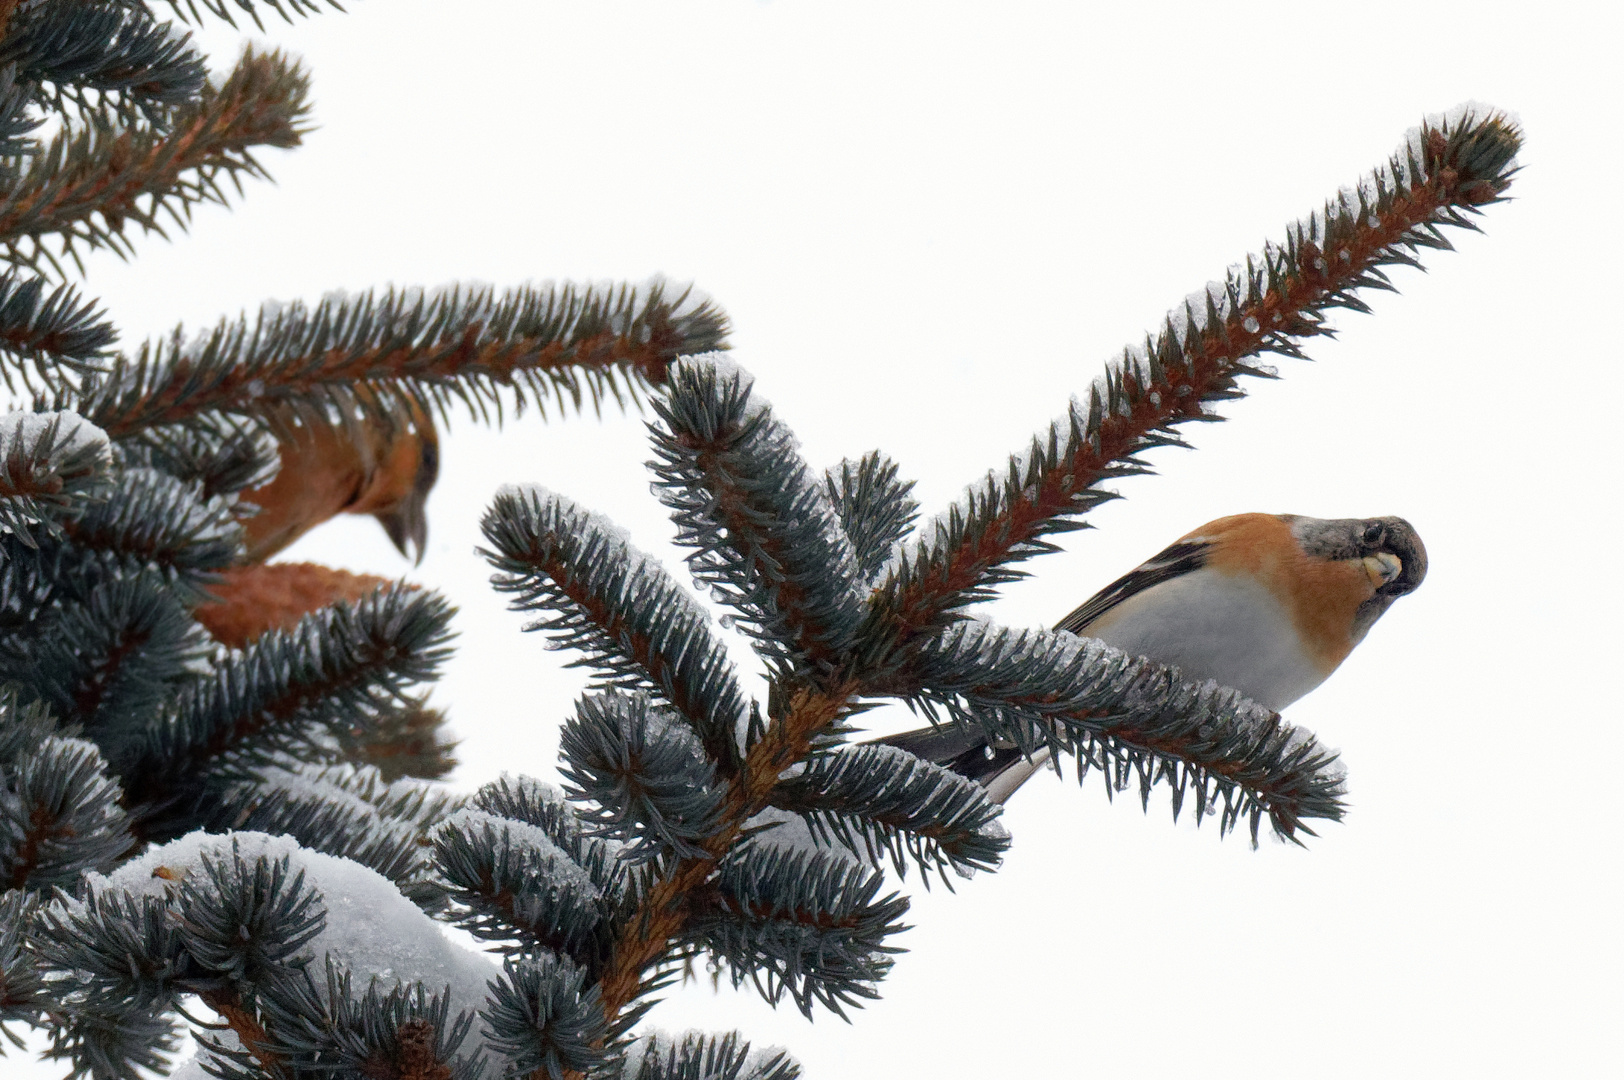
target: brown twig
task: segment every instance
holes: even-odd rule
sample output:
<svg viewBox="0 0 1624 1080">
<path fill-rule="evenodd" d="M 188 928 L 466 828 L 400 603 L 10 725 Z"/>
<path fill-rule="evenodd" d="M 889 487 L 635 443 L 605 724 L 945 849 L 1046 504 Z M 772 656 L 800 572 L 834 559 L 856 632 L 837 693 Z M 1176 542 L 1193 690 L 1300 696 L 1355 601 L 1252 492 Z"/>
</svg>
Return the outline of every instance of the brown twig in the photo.
<svg viewBox="0 0 1624 1080">
<path fill-rule="evenodd" d="M 279 1073 L 282 1063 L 280 1057 L 269 1050 L 270 1036 L 251 1011 L 243 1007 L 240 999 L 234 992 L 227 990 L 203 991 L 199 996 L 201 1001 L 221 1017 L 231 1029 L 245 1050 L 256 1059 L 268 1074 L 275 1075 Z"/>
<path fill-rule="evenodd" d="M 249 51 L 220 89 L 206 89 L 198 103 L 177 115 L 173 129 L 162 135 L 134 129 L 119 132 L 98 146 L 82 135 L 78 145 L 59 140 L 35 170 L 25 174 L 0 206 L 0 238 L 14 245 L 22 238 L 71 231 L 100 214 L 113 234 L 120 232 L 127 218 L 156 230 L 156 206 L 143 211 L 137 200 L 150 196 L 161 202 L 180 188 L 182 175 L 193 170 L 242 169 L 259 171 L 248 152 L 252 146 L 297 146 L 303 133 L 305 78 L 278 53 L 258 54 Z M 70 161 L 77 148 L 83 160 Z"/>
<path fill-rule="evenodd" d="M 738 840 L 745 822 L 768 805 L 768 796 L 783 770 L 804 759 L 815 734 L 837 721 L 857 689 L 855 683 L 847 683 L 823 692 L 804 690 L 791 695 L 785 715 L 773 721 L 763 738 L 751 748 L 739 775 L 730 781 L 726 811 L 717 830 L 697 844 L 707 855 L 681 860 L 670 872 L 654 883 L 614 945 L 599 986 L 605 1018 L 612 1024 L 643 987 L 647 970 L 665 956 L 691 914 L 693 897 L 713 875 L 719 863 Z M 544 1069 L 531 1074 L 530 1080 L 549 1080 Z"/>
</svg>

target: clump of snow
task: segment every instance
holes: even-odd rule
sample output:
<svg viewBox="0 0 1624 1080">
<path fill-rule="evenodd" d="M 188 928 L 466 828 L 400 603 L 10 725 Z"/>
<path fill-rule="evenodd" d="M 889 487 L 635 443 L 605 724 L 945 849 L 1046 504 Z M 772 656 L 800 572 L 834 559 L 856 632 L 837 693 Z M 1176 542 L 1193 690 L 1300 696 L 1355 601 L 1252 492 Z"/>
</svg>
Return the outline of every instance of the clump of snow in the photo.
<svg viewBox="0 0 1624 1080">
<path fill-rule="evenodd" d="M 15 443 L 20 441 L 31 454 L 74 452 L 84 449 L 94 449 L 104 463 L 111 462 L 111 451 L 108 437 L 104 431 L 86 419 L 71 411 L 56 411 L 36 412 L 18 410 L 0 415 L 0 453 L 9 456 Z"/>
<path fill-rule="evenodd" d="M 596 899 L 601 896 L 601 891 L 584 869 L 559 848 L 544 830 L 531 824 L 468 807 L 458 811 L 446 820 L 443 829 L 473 832 L 487 831 L 497 836 L 506 836 L 511 844 L 533 850 L 546 860 L 548 873 L 575 889 Z"/>
<path fill-rule="evenodd" d="M 323 956 L 347 966 L 359 991 L 375 977 L 385 985 L 419 982 L 432 994 L 450 987 L 451 1013 L 483 1007 L 487 983 L 500 977 L 500 968 L 492 959 L 454 944 L 445 937 L 439 925 L 399 892 L 387 878 L 357 863 L 304 848 L 291 838 L 247 831 L 223 835 L 194 832 L 164 845 L 153 847 L 108 875 L 88 875 L 87 886 L 98 893 L 115 890 L 137 896 L 167 897 L 176 887 L 174 880 L 198 873 L 205 858 L 217 864 L 230 862 L 234 851 L 246 861 L 288 858 L 293 869 L 305 871 L 305 881 L 321 893 L 327 913 L 325 929 L 307 945 L 304 954 L 312 958 L 319 972 Z"/>
<path fill-rule="evenodd" d="M 755 377 L 729 353 L 714 351 L 679 357 L 673 364 L 668 378 L 673 382 L 684 369 L 697 372 L 707 370 L 713 372 L 719 385 L 731 381 L 737 381 L 748 396 L 743 414 L 744 418 L 752 418 L 770 409 L 772 404 L 757 388 Z M 790 446 L 795 446 L 793 437 L 789 436 Z"/>
<path fill-rule="evenodd" d="M 540 804 L 560 805 L 566 803 L 566 798 L 560 787 L 527 775 L 502 772 L 497 780 L 498 785 L 504 786 L 516 794 L 521 799 Z"/>
</svg>

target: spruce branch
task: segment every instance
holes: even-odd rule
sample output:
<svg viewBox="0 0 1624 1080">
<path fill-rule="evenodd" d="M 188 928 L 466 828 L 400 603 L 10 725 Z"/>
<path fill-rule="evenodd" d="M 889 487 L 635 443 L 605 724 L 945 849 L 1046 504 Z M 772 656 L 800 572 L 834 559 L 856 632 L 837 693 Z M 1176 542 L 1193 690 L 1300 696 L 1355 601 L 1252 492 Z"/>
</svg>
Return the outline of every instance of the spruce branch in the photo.
<svg viewBox="0 0 1624 1080">
<path fill-rule="evenodd" d="M 22 0 L 0 0 L 0 39 L 10 32 L 11 23 L 22 4 Z"/>
<path fill-rule="evenodd" d="M 864 853 L 875 864 L 887 853 L 899 875 L 905 875 L 909 858 L 919 866 L 927 886 L 934 870 L 951 889 L 947 868 L 962 874 L 996 867 L 1010 840 L 997 821 L 1002 811 L 980 784 L 891 746 L 868 744 L 841 748 L 812 758 L 803 771 L 780 782 L 772 791 L 771 806 L 803 816 L 818 842 L 833 843 Z"/>
<path fill-rule="evenodd" d="M 44 702 L 61 722 L 76 725 L 115 758 L 130 727 L 158 709 L 181 684 L 195 677 L 196 665 L 211 653 L 211 644 L 160 574 L 146 571 L 112 577 L 87 591 L 83 598 L 63 597 L 43 610 L 22 632 L 0 636 L 0 675 Z"/>
<path fill-rule="evenodd" d="M 494 816 L 525 823 L 537 828 L 574 863 L 584 869 L 598 890 L 607 895 L 618 894 L 624 886 L 624 874 L 617 861 L 618 846 L 590 835 L 584 829 L 580 818 L 566 802 L 562 791 L 532 778 L 504 776 L 476 791 L 469 805 Z"/>
<path fill-rule="evenodd" d="M 300 952 L 326 928 L 326 908 L 320 892 L 306 883 L 303 869 L 294 869 L 289 858 L 245 858 L 234 842 L 230 860 L 202 855 L 198 869 L 181 879 L 174 901 L 189 956 L 207 973 L 187 987 L 195 991 L 228 989 L 250 997 L 272 974 L 301 963 Z"/>
<path fill-rule="evenodd" d="M 45 413 L 9 412 L 0 417 L 0 532 L 9 532 L 29 548 L 37 545 L 30 528 L 43 525 L 53 532 L 60 522 L 82 513 L 100 493 L 101 481 L 107 476 L 112 462 L 106 435 L 73 413 Z"/>
<path fill-rule="evenodd" d="M 645 695 L 609 692 L 585 696 L 560 734 L 560 750 L 567 793 L 573 801 L 589 804 L 581 813 L 590 833 L 630 840 L 617 857 L 630 865 L 670 852 L 682 857 L 705 854 L 692 843 L 713 832 L 723 810 L 724 790 L 716 784 L 716 770 L 694 733 L 675 716 L 653 707 Z"/>
<path fill-rule="evenodd" d="M 201 23 L 205 12 L 236 27 L 235 16 L 239 13 L 247 15 L 262 33 L 265 28 L 260 19 L 258 6 L 268 7 L 290 25 L 295 15 L 312 15 L 324 10 L 322 0 L 166 0 L 178 19 L 195 24 Z M 326 5 L 336 10 L 345 10 L 337 0 L 326 0 Z"/>
<path fill-rule="evenodd" d="M 825 487 L 801 460 L 792 433 L 772 416 L 770 407 L 752 396 L 752 381 L 739 370 L 707 357 L 675 364 L 668 393 L 652 403 L 662 423 L 650 425 L 658 496 L 671 509 L 679 543 L 696 549 L 687 559 L 697 582 L 740 614 L 734 617 L 777 676 L 835 679 L 864 616 L 855 555 Z"/>
<path fill-rule="evenodd" d="M 378 716 L 372 724 L 342 733 L 339 740 L 346 759 L 358 765 L 375 768 L 386 783 L 403 779 L 442 780 L 458 765 L 454 752 L 459 743 L 449 735 L 446 712 L 428 705 L 427 695 L 407 699 L 401 709 Z"/>
<path fill-rule="evenodd" d="M 353 802 L 363 806 L 382 819 L 425 834 L 469 802 L 469 797 L 452 791 L 442 785 L 422 782 L 415 779 L 391 779 L 379 769 L 364 765 L 340 764 L 336 765 L 304 765 L 294 769 L 270 769 L 268 778 L 287 780 L 334 794 L 335 800 Z"/>
<path fill-rule="evenodd" d="M 799 1065 L 783 1050 L 776 1048 L 757 1051 L 737 1032 L 714 1034 L 688 1032 L 678 1038 L 659 1033 L 639 1038 L 625 1054 L 625 1080 L 797 1080 L 802 1074 Z"/>
<path fill-rule="evenodd" d="M 525 629 L 548 631 L 555 647 L 576 649 L 584 655 L 570 666 L 588 665 L 600 671 L 599 686 L 656 692 L 685 719 L 724 774 L 736 771 L 740 754 L 735 734 L 746 715 L 745 699 L 725 650 L 710 630 L 710 618 L 658 562 L 632 547 L 610 522 L 541 487 L 503 488 L 482 521 L 482 531 L 494 549 L 480 551 L 499 570 L 492 580 L 496 590 L 516 594 L 511 607 L 547 613 Z"/>
<path fill-rule="evenodd" d="M 15 67 L 0 67 L 0 183 L 9 184 L 13 182 L 25 157 L 37 152 L 37 142 L 31 135 L 45 122 L 33 107 L 35 88 L 18 79 Z M 15 11 L 16 0 L 0 0 L 0 34 L 3 34 L 11 13 Z"/>
<path fill-rule="evenodd" d="M 459 286 L 433 293 L 412 289 L 329 297 L 311 309 L 300 303 L 265 305 L 254 319 L 227 320 L 193 340 L 178 330 L 166 341 L 144 344 L 133 357 L 118 357 L 105 376 L 87 381 L 77 407 L 119 439 L 152 425 L 188 422 L 206 413 L 267 419 L 285 428 L 297 422 L 323 424 L 358 415 L 405 425 L 412 414 L 446 413 L 452 400 L 461 400 L 475 417 L 501 416 L 507 395 L 515 408 L 582 408 L 588 399 L 596 410 L 607 396 L 622 406 L 635 399 L 639 386 L 664 382 L 666 365 L 676 356 L 724 348 L 728 322 L 718 308 L 694 291 L 656 279 L 639 286 L 542 285 L 511 290 L 499 296 L 488 288 Z"/>
<path fill-rule="evenodd" d="M 218 571 L 233 563 L 241 546 L 241 529 L 231 503 L 221 498 L 204 498 L 199 488 L 152 468 L 124 468 L 116 486 L 102 491 L 103 498 L 90 503 L 65 530 L 76 549 L 124 566 L 153 568 L 195 601 L 208 598 L 201 588 Z"/>
<path fill-rule="evenodd" d="M 28 946 L 37 909 L 37 900 L 22 890 L 0 891 L 0 1033 L 19 1048 L 23 1048 L 22 1040 L 5 1025 L 19 1021 L 28 1026 L 39 1026 L 43 1013 L 51 1003 L 42 975 Z"/>
<path fill-rule="evenodd" d="M 274 478 L 281 466 L 279 447 L 274 435 L 260 423 L 244 422 L 238 424 L 161 426 L 143 429 L 115 444 L 126 465 L 153 467 L 182 481 L 199 484 L 203 498 L 233 495 L 262 487 Z"/>
<path fill-rule="evenodd" d="M 816 1003 L 844 1018 L 844 1007 L 878 996 L 873 986 L 891 967 L 885 938 L 906 928 L 899 922 L 909 903 L 897 893 L 878 898 L 884 876 L 875 869 L 826 853 L 748 844 L 724 860 L 713 882 L 695 893 L 684 936 L 693 947 L 703 947 L 730 968 L 735 987 L 748 979 L 772 1005 L 788 995 L 809 1019 Z"/>
<path fill-rule="evenodd" d="M 600 968 L 605 952 L 606 920 L 615 897 L 598 886 L 586 869 L 538 827 L 469 807 L 456 814 L 435 832 L 433 841 L 437 864 L 448 885 L 450 899 L 464 910 L 454 921 L 481 939 L 498 942 L 502 951 L 532 954 L 540 950 L 567 956 L 591 972 Z"/>
<path fill-rule="evenodd" d="M 193 102 L 176 108 L 160 127 L 147 123 L 120 124 L 93 114 L 84 128 L 60 133 L 16 178 L 0 199 L 0 258 L 37 269 L 43 261 L 60 277 L 64 270 L 45 245 L 45 237 L 60 236 L 61 250 L 83 274 L 79 246 L 106 247 L 127 258 L 135 250 L 125 231 L 131 223 L 164 236 L 161 214 L 184 230 L 192 205 L 203 201 L 226 202 L 222 179 L 240 188 L 242 177 L 265 175 L 252 152 L 257 146 L 293 147 L 305 133 L 307 78 L 297 65 L 278 52 L 258 53 L 249 49 L 221 86 L 205 85 Z"/>
<path fill-rule="evenodd" d="M 233 1028 L 258 1029 L 253 1051 L 227 1047 L 215 1038 L 201 1039 L 223 1080 L 261 1080 L 266 1076 L 353 1076 L 391 1080 L 478 1080 L 484 1070 L 481 1055 L 464 1058 L 456 1053 L 472 1029 L 475 1015 L 467 1011 L 451 1017 L 449 994 L 430 994 L 421 983 L 398 984 L 387 989 L 374 977 L 363 995 L 354 994 L 352 973 L 329 957 L 326 962 L 326 986 L 320 989 L 303 966 L 282 977 L 269 980 L 250 1009 L 226 1004 L 223 1014 Z M 237 1032 L 244 1047 L 251 1045 Z"/>
<path fill-rule="evenodd" d="M 877 575 L 889 560 L 894 549 L 908 534 L 916 518 L 919 504 L 911 495 L 915 482 L 900 480 L 898 466 L 878 451 L 872 451 L 856 461 L 843 460 L 838 467 L 827 471 L 825 481 L 829 496 L 852 545 L 863 580 L 868 581 Z"/>
<path fill-rule="evenodd" d="M 635 999 L 658 986 L 658 965 L 672 958 L 672 949 L 692 917 L 694 897 L 717 874 L 721 861 L 742 837 L 745 822 L 769 805 L 772 790 L 785 770 L 806 758 L 817 738 L 837 726 L 849 710 L 856 683 L 847 682 L 825 692 L 803 689 L 787 691 L 782 702 L 784 712 L 769 723 L 762 737 L 752 744 L 737 775 L 729 778 L 728 805 L 717 831 L 700 843 L 707 855 L 679 860 L 643 889 L 635 914 L 621 922 L 622 930 L 614 942 L 611 955 L 600 979 L 605 1016 L 612 1024 Z"/>
<path fill-rule="evenodd" d="M 138 3 L 60 2 L 30 5 L 9 21 L 0 43 L 0 65 L 16 65 L 17 77 L 35 85 L 44 84 L 37 95 L 49 109 L 62 113 L 71 105 L 84 112 L 109 111 L 126 118 L 138 113 L 160 124 L 168 110 L 193 100 L 205 84 L 206 71 L 203 56 L 192 48 L 188 35 L 178 35 Z"/>
<path fill-rule="evenodd" d="M 187 793 L 195 798 L 206 774 L 216 771 L 221 779 L 254 762 L 273 763 L 276 752 L 302 742 L 309 724 L 341 730 L 402 701 L 410 685 L 432 679 L 448 653 L 448 622 L 453 610 L 439 595 L 418 590 L 394 589 L 377 592 L 353 605 L 341 603 L 306 616 L 292 632 L 272 631 L 218 664 L 214 675 L 184 688 L 173 706 L 119 764 L 131 805 L 166 804 Z"/>
<path fill-rule="evenodd" d="M 952 722 L 980 727 L 997 745 L 1012 746 L 1029 755 L 1046 746 L 1078 755 L 1080 778 L 1089 766 L 1102 770 L 1112 791 L 1125 789 L 1131 776 L 1139 777 L 1141 800 L 1147 803 L 1152 785 L 1171 786 L 1175 820 L 1187 791 L 1193 791 L 1198 823 L 1222 799 L 1219 828 L 1224 833 L 1245 819 L 1255 845 L 1263 816 L 1280 837 L 1297 841 L 1299 832 L 1315 835 L 1305 819 L 1341 820 L 1345 774 L 1335 754 L 1321 747 L 1312 735 L 1217 683 L 1188 684 L 1173 669 L 1128 655 L 1094 640 L 1059 632 L 1008 629 L 970 619 L 923 645 L 917 654 L 919 685 L 913 699 L 931 711 L 940 708 Z"/>
<path fill-rule="evenodd" d="M 1034 439 L 1024 460 L 1012 458 L 1004 475 L 992 473 L 946 514 L 923 528 L 921 539 L 892 565 L 877 599 L 871 633 L 877 645 L 940 629 L 964 606 L 990 597 L 992 587 L 1025 575 L 1015 564 L 1057 548 L 1046 538 L 1079 527 L 1078 517 L 1113 495 L 1096 487 L 1106 479 L 1148 471 L 1138 456 L 1157 445 L 1183 445 L 1173 428 L 1186 422 L 1215 419 L 1214 403 L 1240 396 L 1243 376 L 1273 377 L 1255 358 L 1266 352 L 1301 358 L 1302 339 L 1333 334 L 1326 313 L 1336 307 L 1366 310 L 1360 291 L 1392 288 L 1384 267 L 1418 264 L 1420 248 L 1449 248 L 1443 227 L 1476 229 L 1470 218 L 1502 197 L 1512 178 L 1522 132 L 1502 114 L 1466 111 L 1453 118 L 1424 124 L 1380 170 L 1289 230 L 1284 244 L 1273 244 L 1169 315 L 1157 335 L 1113 361 L 1081 402 Z"/>
<path fill-rule="evenodd" d="M 549 1078 L 588 1074 L 606 1063 L 605 1045 L 613 1036 L 605 1021 L 596 986 L 587 984 L 587 972 L 566 958 L 545 952 L 535 957 L 511 958 L 505 963 L 502 979 L 492 984 L 487 1006 L 482 1012 L 488 1045 L 507 1059 L 509 1075 Z"/>
<path fill-rule="evenodd" d="M 92 300 L 82 300 L 75 289 L 65 284 L 47 292 L 44 279 L 24 277 L 14 269 L 0 274 L 0 376 L 8 390 L 16 390 L 12 375 L 20 375 L 24 388 L 32 390 L 36 381 L 47 387 L 59 387 L 68 371 L 83 374 L 96 369 L 118 335 Z"/>
<path fill-rule="evenodd" d="M 128 854 L 133 845 L 124 811 L 118 806 L 119 788 L 107 774 L 105 761 L 95 745 L 84 740 L 53 737 L 47 739 L 13 769 L 0 770 L 0 889 L 47 890 L 55 886 L 71 887 L 85 871 L 105 872 Z"/>
<path fill-rule="evenodd" d="M 234 839 L 229 860 L 202 855 L 198 869 L 182 877 L 170 905 L 183 932 L 183 943 L 195 971 L 182 985 L 222 1017 L 237 1036 L 244 1055 L 251 1055 L 261 1067 L 275 1075 L 283 1063 L 276 1036 L 266 1027 L 257 1005 L 267 987 L 296 976 L 307 961 L 300 953 L 326 929 L 325 899 L 286 856 L 273 860 L 264 855 L 246 860 Z"/>
<path fill-rule="evenodd" d="M 78 903 L 45 905 L 39 916 L 43 930 L 38 951 L 44 967 L 52 973 L 72 972 L 71 993 L 66 1003 L 76 1011 L 94 1012 L 115 1009 L 156 1011 L 174 991 L 176 980 L 191 974 L 185 953 L 184 929 L 169 914 L 167 901 L 160 897 L 134 895 L 89 884 Z"/>
<path fill-rule="evenodd" d="M 408 899 L 431 911 L 440 908 L 444 891 L 433 881 L 432 865 L 426 850 L 428 830 L 461 801 L 444 792 L 431 792 L 426 785 L 402 784 L 417 791 L 393 792 L 372 769 L 357 770 L 347 766 L 291 765 L 257 770 L 252 780 L 231 785 L 212 803 L 206 825 L 224 831 L 252 831 L 293 837 L 303 847 L 360 863 L 392 881 Z M 401 805 L 403 795 L 419 803 L 407 813 Z"/>
<path fill-rule="evenodd" d="M 91 883 L 77 901 L 48 904 L 39 910 L 31 940 L 48 987 L 57 987 L 52 1008 L 63 1020 L 52 1024 L 50 1058 L 70 1060 L 75 1074 L 138 1080 L 137 1069 L 164 1070 L 169 1064 L 166 1056 L 176 1045 L 172 1025 L 163 1013 L 181 980 L 194 973 L 186 952 L 183 930 L 172 917 L 165 899 L 151 895 L 137 896 Z"/>
</svg>

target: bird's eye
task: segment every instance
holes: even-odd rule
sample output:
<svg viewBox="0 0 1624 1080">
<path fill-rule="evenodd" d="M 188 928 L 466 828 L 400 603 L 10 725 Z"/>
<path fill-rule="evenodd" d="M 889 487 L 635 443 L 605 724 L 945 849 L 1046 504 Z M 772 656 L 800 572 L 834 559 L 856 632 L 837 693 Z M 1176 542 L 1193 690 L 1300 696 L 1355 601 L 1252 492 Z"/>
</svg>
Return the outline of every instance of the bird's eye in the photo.
<svg viewBox="0 0 1624 1080">
<path fill-rule="evenodd" d="M 1372 545 L 1377 543 L 1382 539 L 1384 532 L 1383 526 L 1377 524 L 1369 524 L 1364 529 L 1362 535 L 1362 539 L 1365 544 Z"/>
</svg>

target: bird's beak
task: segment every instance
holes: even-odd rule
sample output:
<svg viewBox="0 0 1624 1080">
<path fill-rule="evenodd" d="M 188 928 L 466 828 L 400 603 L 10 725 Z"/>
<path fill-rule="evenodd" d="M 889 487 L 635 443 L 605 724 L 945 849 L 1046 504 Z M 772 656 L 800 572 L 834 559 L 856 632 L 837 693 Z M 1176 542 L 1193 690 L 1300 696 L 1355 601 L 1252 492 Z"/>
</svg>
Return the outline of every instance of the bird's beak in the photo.
<svg viewBox="0 0 1624 1080">
<path fill-rule="evenodd" d="M 390 539 L 402 555 L 413 560 L 419 566 L 426 552 L 427 527 L 426 508 L 427 492 L 413 492 L 390 510 L 378 512 L 374 515 L 383 527 Z"/>
<path fill-rule="evenodd" d="M 1428 560 L 1425 546 L 1412 526 L 1402 518 L 1395 517 L 1382 519 L 1387 524 L 1387 549 L 1400 560 L 1401 573 L 1381 587 L 1380 591 L 1387 595 L 1398 596 L 1414 591 L 1426 576 L 1428 565 Z"/>
</svg>

